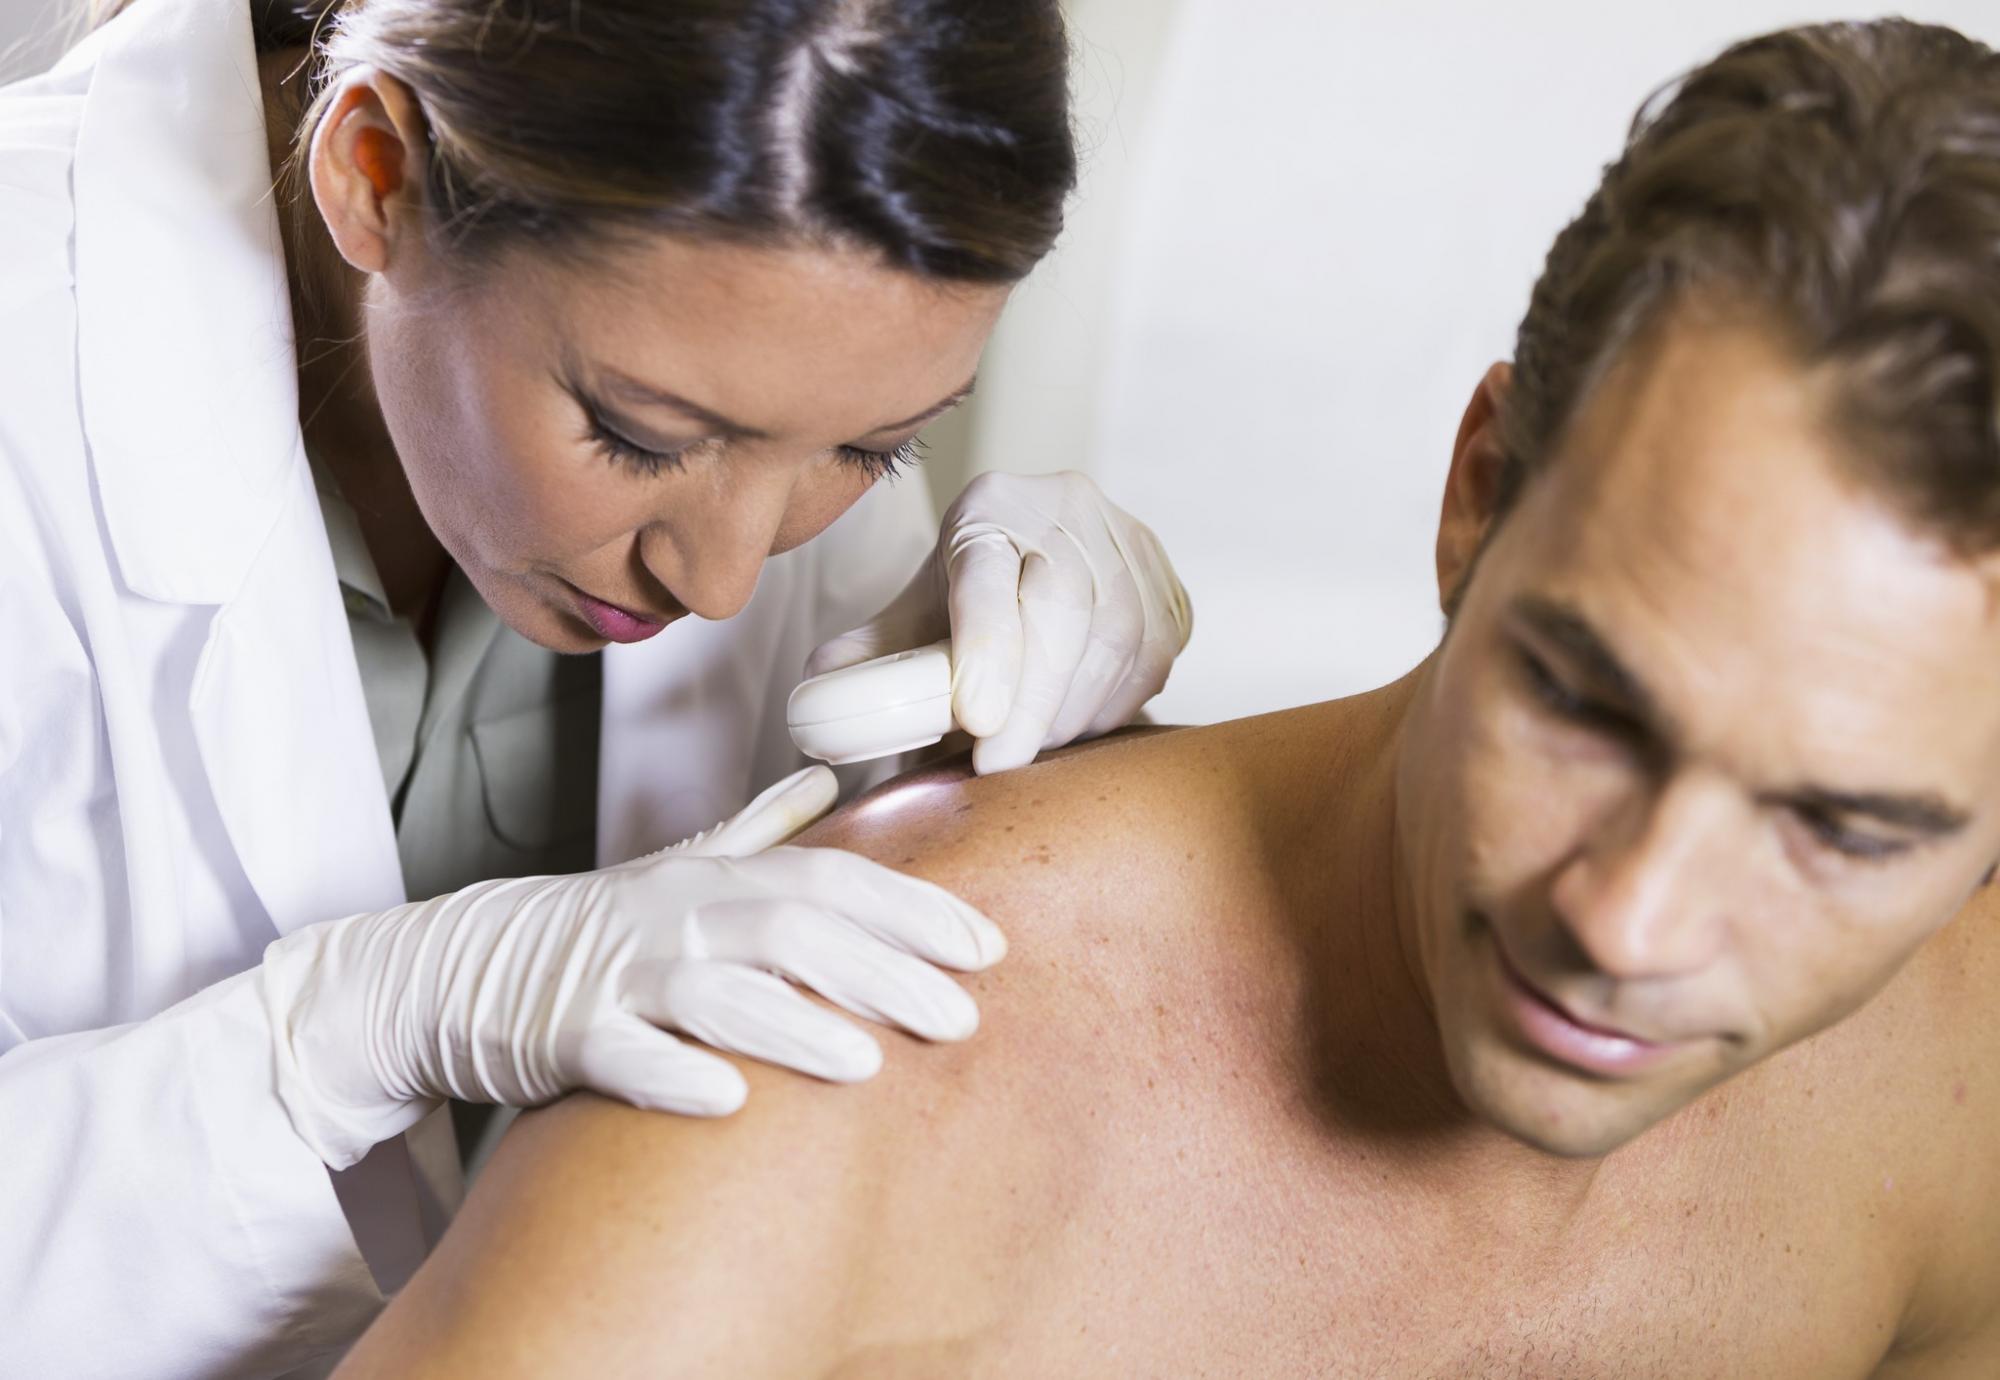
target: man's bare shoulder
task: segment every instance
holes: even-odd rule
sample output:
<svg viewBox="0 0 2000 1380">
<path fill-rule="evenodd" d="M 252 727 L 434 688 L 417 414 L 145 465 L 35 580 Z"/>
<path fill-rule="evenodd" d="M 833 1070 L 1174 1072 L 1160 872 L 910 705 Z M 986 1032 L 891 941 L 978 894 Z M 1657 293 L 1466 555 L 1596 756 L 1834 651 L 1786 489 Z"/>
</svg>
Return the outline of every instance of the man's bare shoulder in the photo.
<svg viewBox="0 0 2000 1380">
<path fill-rule="evenodd" d="M 1815 1057 L 1800 1061 L 1791 1086 L 1795 1110 L 1799 1084 L 1838 1098 L 1844 1084 L 1862 1096 L 1871 1113 L 1854 1138 L 1869 1171 L 1854 1177 L 1899 1208 L 1917 1255 L 1919 1277 L 1903 1332 L 1916 1353 L 1908 1366 L 1884 1365 L 1884 1376 L 1986 1376 L 2000 1360 L 2000 887 L 1984 886 L 1868 1007 L 1821 1038 Z"/>
<path fill-rule="evenodd" d="M 1247 802 L 1267 783 L 1245 767 L 1261 730 L 1226 727 L 1122 735 L 995 778 L 947 764 L 891 782 L 816 826 L 800 843 L 849 848 L 951 888 L 992 916 L 1010 936 L 1010 955 L 994 970 L 965 979 L 981 1007 L 982 1029 L 965 1044 L 932 1046 L 884 1030 L 885 1070 L 864 1086 L 834 1087 L 741 1061 L 752 1092 L 742 1112 L 712 1123 L 652 1114 L 581 1096 L 521 1119 L 486 1170 L 442 1245 L 355 1355 L 346 1374 L 405 1373 L 418 1358 L 427 1374 L 797 1374 L 865 1344 L 878 1319 L 924 1317 L 933 1339 L 980 1333 L 998 1301 L 1031 1289 L 1038 1244 L 1091 1180 L 1094 1147 L 1115 1132 L 1102 1101 L 1131 1077 L 1135 1051 L 1181 1039 L 1188 1013 L 1168 1009 L 1174 951 L 1259 869 L 1259 812 Z M 681 1319 L 672 1348 L 640 1323 Z"/>
</svg>

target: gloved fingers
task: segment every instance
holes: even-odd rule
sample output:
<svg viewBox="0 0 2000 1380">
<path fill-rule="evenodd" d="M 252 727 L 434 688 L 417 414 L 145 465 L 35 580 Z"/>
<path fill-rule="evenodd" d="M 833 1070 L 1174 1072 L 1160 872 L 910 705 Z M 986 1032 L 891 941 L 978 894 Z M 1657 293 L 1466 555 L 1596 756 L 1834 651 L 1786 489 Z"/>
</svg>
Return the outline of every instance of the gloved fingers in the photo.
<svg viewBox="0 0 2000 1380">
<path fill-rule="evenodd" d="M 836 804 L 839 786 L 834 773 L 822 764 L 802 769 L 767 788 L 729 819 L 665 851 L 695 857 L 745 857 L 782 844 L 822 817 Z"/>
<path fill-rule="evenodd" d="M 1147 702 L 1163 688 L 1175 663 L 1178 649 L 1173 643 L 1150 642 L 1141 648 L 1123 681 L 1107 700 L 1088 726 L 1077 735 L 1092 738 L 1132 723 Z"/>
<path fill-rule="evenodd" d="M 804 901 L 822 910 L 843 917 L 887 943 L 928 963 L 963 971 L 980 971 L 998 962 L 1007 953 L 1007 940 L 997 925 L 976 908 L 941 886 L 890 869 L 858 854 L 831 848 L 786 846 L 761 855 L 754 864 L 764 895 Z"/>
<path fill-rule="evenodd" d="M 952 533 L 946 559 L 947 597 L 953 668 L 953 714 L 960 726 L 977 738 L 992 734 L 1003 728 L 1015 698 L 1023 664 L 1024 632 L 1022 608 L 1024 556 L 1013 535 L 991 523 L 971 523 Z"/>
<path fill-rule="evenodd" d="M 1093 612 L 1087 643 L 1068 692 L 1046 736 L 1043 748 L 1065 745 L 1089 732 L 1112 699 L 1123 699 L 1128 681 L 1137 663 L 1145 634 L 1145 619 L 1130 578 L 1121 576 L 1110 599 L 1100 600 Z"/>
<path fill-rule="evenodd" d="M 814 1003 L 779 977 L 746 965 L 708 960 L 677 960 L 663 963 L 642 963 L 627 972 L 623 986 L 628 1008 L 652 1023 L 686 1034 L 711 1046 L 836 1082 L 858 1082 L 879 1071 L 882 1055 L 876 1040 L 845 1018 Z"/>
<path fill-rule="evenodd" d="M 949 631 L 937 560 L 929 558 L 886 608 L 866 623 L 821 644 L 809 657 L 803 674 L 810 678 L 892 653 L 927 645 L 945 637 Z"/>
<path fill-rule="evenodd" d="M 811 990 L 853 1014 L 935 1041 L 964 1040 L 978 1028 L 978 1012 L 970 996 L 945 973 L 853 923 L 804 900 L 752 901 L 715 902 L 701 911 L 705 946 L 712 959 L 773 971 Z"/>
<path fill-rule="evenodd" d="M 1163 688 L 1175 662 L 1192 635 L 1193 606 L 1155 534 L 1143 524 L 1122 515 L 1106 531 L 1124 568 L 1113 600 L 1135 615 L 1138 630 L 1130 660 L 1093 716 L 1062 741 L 1108 733 L 1133 721 L 1146 702 Z M 1060 731 L 1072 728 L 1068 704 L 1056 727 Z"/>
<path fill-rule="evenodd" d="M 974 746 L 974 772 L 985 774 L 1012 769 L 1032 761 L 1048 739 L 1051 726 L 1069 694 L 1085 654 L 1093 616 L 1093 582 L 1089 566 L 1078 553 L 1060 560 L 1036 554 L 1025 561 L 1020 584 L 1020 619 L 1022 630 L 1022 653 L 1019 680 L 1004 726 Z"/>
<path fill-rule="evenodd" d="M 1144 612 L 1147 642 L 1164 646 L 1169 662 L 1183 651 L 1191 638 L 1193 627 L 1193 604 L 1155 532 L 1128 516 L 1114 538 L 1134 581 Z"/>
<path fill-rule="evenodd" d="M 575 1058 L 580 1085 L 640 1108 L 694 1116 L 722 1116 L 738 1110 L 748 1095 L 743 1075 L 725 1059 L 689 1045 L 630 1011 L 615 1010 L 590 1027 L 578 1041 Z"/>
</svg>

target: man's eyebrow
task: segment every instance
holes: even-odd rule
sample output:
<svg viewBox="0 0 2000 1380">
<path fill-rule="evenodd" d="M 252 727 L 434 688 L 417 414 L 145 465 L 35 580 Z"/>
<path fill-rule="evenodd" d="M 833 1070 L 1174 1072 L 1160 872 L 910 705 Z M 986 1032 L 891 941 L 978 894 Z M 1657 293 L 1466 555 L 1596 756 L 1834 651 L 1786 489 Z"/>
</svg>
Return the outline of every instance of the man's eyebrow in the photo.
<svg viewBox="0 0 2000 1380">
<path fill-rule="evenodd" d="M 615 395 L 629 403 L 670 407 L 697 421 L 711 431 L 728 439 L 768 440 L 768 433 L 733 420 L 670 391 L 639 381 L 614 369 L 602 368 L 595 372 Z M 936 403 L 906 419 L 882 425 L 862 434 L 870 436 L 917 427 L 943 414 L 972 394 L 976 383 L 976 376 Z"/>
<path fill-rule="evenodd" d="M 1514 601 L 1512 614 L 1563 653 L 1573 666 L 1604 696 L 1615 701 L 1621 711 L 1658 736 L 1671 739 L 1671 723 L 1645 685 L 1621 661 L 1581 613 L 1567 604 L 1539 595 L 1524 595 Z"/>
<path fill-rule="evenodd" d="M 1526 595 L 1515 601 L 1512 612 L 1575 662 L 1576 669 L 1608 697 L 1617 700 L 1620 709 L 1655 734 L 1665 736 L 1666 722 L 1652 695 L 1621 662 L 1576 609 L 1543 596 Z M 1970 812 L 1930 792 L 1849 791 L 1819 786 L 1809 786 L 1783 793 L 1784 802 L 1833 815 L 1858 815 L 1935 838 L 1956 832 L 1970 822 Z"/>
<path fill-rule="evenodd" d="M 1970 820 L 1969 812 L 1951 804 L 1934 794 L 1920 793 L 1907 795 L 1881 792 L 1849 792 L 1820 787 L 1808 787 L 1787 795 L 1788 802 L 1829 814 L 1866 816 L 1888 824 L 1935 837 L 1951 834 L 1964 827 Z"/>
</svg>

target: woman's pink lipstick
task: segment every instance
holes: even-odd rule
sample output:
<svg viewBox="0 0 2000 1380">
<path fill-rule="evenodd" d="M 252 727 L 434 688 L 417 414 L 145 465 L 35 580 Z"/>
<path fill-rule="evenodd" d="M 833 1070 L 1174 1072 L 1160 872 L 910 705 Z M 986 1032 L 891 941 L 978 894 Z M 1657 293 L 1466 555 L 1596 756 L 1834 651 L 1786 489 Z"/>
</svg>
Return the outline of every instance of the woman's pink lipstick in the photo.
<svg viewBox="0 0 2000 1380">
<path fill-rule="evenodd" d="M 596 598 L 570 586 L 581 616 L 599 636 L 616 643 L 636 643 L 652 637 L 664 629 L 671 620 L 658 620 L 640 616 Z"/>
</svg>

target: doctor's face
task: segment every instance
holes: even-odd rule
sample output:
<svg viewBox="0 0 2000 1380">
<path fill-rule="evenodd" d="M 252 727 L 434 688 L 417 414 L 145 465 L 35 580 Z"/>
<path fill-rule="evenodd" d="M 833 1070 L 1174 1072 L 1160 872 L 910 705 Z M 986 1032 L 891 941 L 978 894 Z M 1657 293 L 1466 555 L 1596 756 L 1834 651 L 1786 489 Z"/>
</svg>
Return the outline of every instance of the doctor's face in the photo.
<svg viewBox="0 0 2000 1380">
<path fill-rule="evenodd" d="M 568 264 L 519 253 L 462 280 L 419 253 L 368 282 L 364 316 L 374 392 L 416 502 L 432 532 L 498 615 L 521 634 L 553 650 L 579 652 L 648 636 L 686 613 L 727 619 L 750 599 L 764 559 L 815 537 L 874 484 L 908 463 L 917 431 L 964 395 L 1008 289 L 927 281 L 841 250 L 755 248 L 660 236 Z"/>
<path fill-rule="evenodd" d="M 1524 1141 L 1559 1154 L 1597 1155 L 1624 1143 L 1724 1079 L 1854 1011 L 1959 908 L 2000 851 L 2000 605 L 1993 561 L 1956 557 L 1853 478 L 1822 418 L 1828 378 L 1809 373 L 1755 326 L 1676 321 L 1605 376 L 1478 557 L 1444 644 L 1419 677 L 1398 768 L 1398 838 L 1407 904 L 1402 924 L 1429 991 L 1452 1081 L 1472 1111 Z M 1491 488 L 1476 472 L 1494 453 L 1491 375 L 1462 432 L 1440 543 L 1440 578 L 1452 588 L 1477 551 Z"/>
</svg>

